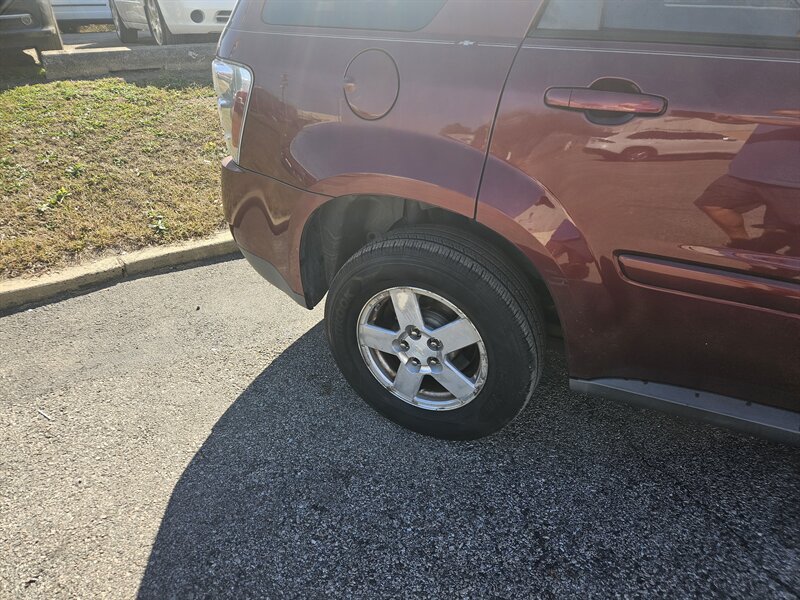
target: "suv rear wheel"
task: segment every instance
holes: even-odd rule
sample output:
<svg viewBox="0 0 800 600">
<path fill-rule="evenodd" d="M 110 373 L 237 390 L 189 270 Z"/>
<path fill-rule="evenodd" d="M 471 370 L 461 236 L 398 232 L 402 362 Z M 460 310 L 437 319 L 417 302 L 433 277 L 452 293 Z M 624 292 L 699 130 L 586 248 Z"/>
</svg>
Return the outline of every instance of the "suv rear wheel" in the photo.
<svg viewBox="0 0 800 600">
<path fill-rule="evenodd" d="M 542 372 L 544 336 L 541 313 L 529 285 L 505 256 L 481 240 L 470 238 L 457 229 L 428 226 L 395 231 L 361 249 L 342 268 L 333 280 L 326 304 L 326 330 L 335 359 L 351 386 L 373 407 L 397 423 L 424 434 L 453 439 L 477 438 L 495 432 L 514 418 L 529 400 Z"/>
</svg>

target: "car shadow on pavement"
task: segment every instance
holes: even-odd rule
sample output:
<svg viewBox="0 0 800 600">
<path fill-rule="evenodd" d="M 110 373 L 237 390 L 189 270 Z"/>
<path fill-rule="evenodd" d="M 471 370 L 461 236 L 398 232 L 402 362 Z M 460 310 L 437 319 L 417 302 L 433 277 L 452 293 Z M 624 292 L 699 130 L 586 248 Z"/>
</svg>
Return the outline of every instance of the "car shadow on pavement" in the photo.
<svg viewBox="0 0 800 600">
<path fill-rule="evenodd" d="M 344 597 L 541 597 L 639 595 L 776 597 L 800 586 L 798 563 L 800 454 L 797 449 L 569 392 L 563 356 L 549 352 L 548 370 L 532 403 L 514 423 L 496 435 L 472 442 L 446 442 L 411 433 L 378 416 L 353 393 L 339 375 L 319 324 L 300 338 L 268 366 L 227 410 L 177 482 L 160 526 L 139 591 L 139 598 L 196 597 Z"/>
</svg>

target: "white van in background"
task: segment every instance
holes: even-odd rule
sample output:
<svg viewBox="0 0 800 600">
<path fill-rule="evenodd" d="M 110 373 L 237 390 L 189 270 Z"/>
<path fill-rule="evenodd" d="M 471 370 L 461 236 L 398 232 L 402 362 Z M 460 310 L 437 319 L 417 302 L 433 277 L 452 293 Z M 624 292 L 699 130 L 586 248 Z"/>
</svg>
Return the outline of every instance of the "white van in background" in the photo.
<svg viewBox="0 0 800 600">
<path fill-rule="evenodd" d="M 187 40 L 186 35 L 217 35 L 222 32 L 238 0 L 110 0 L 113 18 L 119 38 L 124 43 L 135 42 L 139 31 L 149 31 L 158 45 L 168 45 L 180 43 Z"/>
</svg>

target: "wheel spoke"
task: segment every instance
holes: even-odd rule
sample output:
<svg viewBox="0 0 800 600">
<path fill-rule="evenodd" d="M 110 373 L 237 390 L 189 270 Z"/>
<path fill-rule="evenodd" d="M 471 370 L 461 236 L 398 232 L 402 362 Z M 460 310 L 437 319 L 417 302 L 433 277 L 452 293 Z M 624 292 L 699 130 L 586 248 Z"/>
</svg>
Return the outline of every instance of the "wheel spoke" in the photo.
<svg viewBox="0 0 800 600">
<path fill-rule="evenodd" d="M 392 342 L 397 339 L 398 333 L 387 329 L 370 324 L 362 324 L 359 328 L 359 343 L 368 347 L 387 353 L 397 354 L 392 345 Z"/>
<path fill-rule="evenodd" d="M 443 351 L 447 354 L 476 343 L 480 340 L 480 336 L 475 328 L 467 319 L 459 318 L 431 332 L 432 337 L 439 339 L 443 345 Z"/>
<path fill-rule="evenodd" d="M 402 331 L 410 326 L 416 327 L 421 329 L 424 325 L 416 293 L 408 289 L 403 288 L 391 289 L 390 294 L 397 319 Z"/>
<path fill-rule="evenodd" d="M 433 375 L 434 378 L 444 387 L 457 398 L 463 398 L 472 394 L 475 389 L 475 385 L 448 361 L 444 361 L 442 372 Z"/>
<path fill-rule="evenodd" d="M 401 365 L 398 370 L 397 375 L 394 381 L 394 386 L 397 392 L 411 399 L 415 397 L 419 390 L 424 375 L 417 371 L 413 371 L 406 365 Z"/>
</svg>

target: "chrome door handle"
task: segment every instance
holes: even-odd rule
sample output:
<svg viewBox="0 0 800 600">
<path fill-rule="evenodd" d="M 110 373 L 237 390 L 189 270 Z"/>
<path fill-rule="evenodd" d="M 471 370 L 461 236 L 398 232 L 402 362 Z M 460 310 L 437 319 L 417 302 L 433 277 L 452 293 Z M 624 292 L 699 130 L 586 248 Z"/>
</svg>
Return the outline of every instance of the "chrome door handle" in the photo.
<svg viewBox="0 0 800 600">
<path fill-rule="evenodd" d="M 555 108 L 579 111 L 599 111 L 626 114 L 632 114 L 656 116 L 665 113 L 667 105 L 667 100 L 659 96 L 647 94 L 596 90 L 589 88 L 565 87 L 551 87 L 545 93 L 544 99 L 546 105 Z"/>
</svg>

